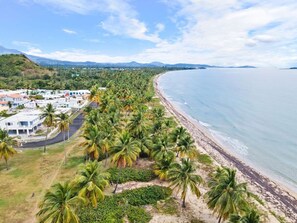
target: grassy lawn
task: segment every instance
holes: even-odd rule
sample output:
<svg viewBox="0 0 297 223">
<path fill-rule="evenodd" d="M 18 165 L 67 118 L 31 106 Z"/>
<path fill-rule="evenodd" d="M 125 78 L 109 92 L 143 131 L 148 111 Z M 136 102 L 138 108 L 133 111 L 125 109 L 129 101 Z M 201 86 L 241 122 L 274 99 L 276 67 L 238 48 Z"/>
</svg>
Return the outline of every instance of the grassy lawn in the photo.
<svg viewBox="0 0 297 223">
<path fill-rule="evenodd" d="M 48 150 L 47 154 L 43 154 L 43 149 L 25 150 L 19 153 L 9 161 L 10 169 L 7 171 L 3 160 L 1 160 L 0 165 L 0 223 L 12 223 L 35 222 L 34 214 L 38 211 L 37 206 L 39 200 L 47 189 L 54 183 L 58 181 L 62 181 L 70 178 L 76 173 L 78 163 L 83 162 L 81 147 L 78 144 L 83 140 L 78 135 L 74 135 L 69 142 L 61 143 L 56 145 L 48 146 Z M 66 165 L 63 161 L 64 155 L 64 148 L 66 148 L 68 152 Z"/>
</svg>

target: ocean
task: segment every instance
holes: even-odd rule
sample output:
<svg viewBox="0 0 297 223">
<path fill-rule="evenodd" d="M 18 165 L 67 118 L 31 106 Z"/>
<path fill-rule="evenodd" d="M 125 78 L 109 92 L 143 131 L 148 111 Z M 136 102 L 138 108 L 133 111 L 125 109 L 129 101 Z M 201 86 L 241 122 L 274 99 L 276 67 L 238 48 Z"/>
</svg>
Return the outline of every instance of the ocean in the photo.
<svg viewBox="0 0 297 223">
<path fill-rule="evenodd" d="M 185 113 L 198 121 L 231 153 L 263 174 L 284 185 L 295 192 L 297 192 L 297 70 L 277 69 L 245 69 L 225 68 L 223 69 L 209 69 L 174 71 L 166 73 L 159 78 L 159 86 L 167 99 Z"/>
</svg>

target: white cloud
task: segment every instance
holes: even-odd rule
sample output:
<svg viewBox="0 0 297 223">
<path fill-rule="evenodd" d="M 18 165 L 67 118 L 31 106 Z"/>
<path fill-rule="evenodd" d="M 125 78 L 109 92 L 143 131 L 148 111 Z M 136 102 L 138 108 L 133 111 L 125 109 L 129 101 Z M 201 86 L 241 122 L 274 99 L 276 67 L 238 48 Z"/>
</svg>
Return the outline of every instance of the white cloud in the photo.
<svg viewBox="0 0 297 223">
<path fill-rule="evenodd" d="M 297 2 L 293 0 L 287 0 L 280 2 L 276 0 L 264 1 L 253 1 L 231 0 L 222 1 L 218 0 L 209 1 L 205 0 L 198 1 L 194 0 L 164 0 L 166 4 L 176 11 L 174 18 L 182 34 L 175 42 L 171 43 L 164 41 L 158 44 L 153 48 L 145 50 L 142 54 L 138 55 L 142 60 L 159 60 L 171 63 L 183 62 L 198 63 L 204 63 L 222 65 L 250 64 L 260 66 L 287 66 L 291 64 L 296 64 L 296 53 L 283 47 L 290 43 L 290 48 L 296 48 L 297 32 L 296 26 L 297 22 L 296 12 L 297 6 Z"/>
<path fill-rule="evenodd" d="M 165 25 L 161 23 L 158 23 L 156 26 L 157 33 L 161 32 L 165 29 Z"/>
<path fill-rule="evenodd" d="M 62 31 L 68 34 L 73 35 L 77 34 L 77 32 L 69 29 L 64 28 L 63 30 L 62 28 Z"/>
<path fill-rule="evenodd" d="M 99 62 L 106 61 L 113 62 L 135 60 L 142 62 L 159 61 L 169 63 L 187 62 L 192 63 L 203 63 L 219 65 L 243 65 L 247 64 L 259 66 L 276 66 L 283 67 L 297 64 L 296 54 L 297 46 L 297 14 L 297 0 L 265 0 L 261 1 L 255 0 L 174 0 L 162 0 L 170 9 L 172 16 L 181 35 L 173 41 L 160 39 L 159 32 L 163 31 L 165 27 L 162 23 L 156 25 L 154 30 L 149 30 L 147 24 L 141 20 L 140 16 L 130 4 L 132 1 L 124 0 L 33 0 L 38 4 L 50 5 L 56 9 L 82 14 L 88 14 L 94 12 L 99 12 L 108 16 L 99 25 L 110 34 L 145 40 L 155 43 L 155 46 L 138 54 L 127 57 L 111 57 L 83 51 L 57 51 L 46 55 L 52 58 L 61 59 L 69 59 L 79 61 L 86 59 Z"/>
<path fill-rule="evenodd" d="M 73 49 L 61 50 L 48 53 L 43 53 L 40 49 L 36 49 L 34 50 L 29 50 L 24 53 L 28 54 L 46 58 L 61 60 L 68 61 L 83 62 L 87 61 L 100 62 L 123 62 L 127 61 L 127 57 L 112 57 L 107 55 L 103 55 L 99 53 L 86 51 L 85 50 L 77 49 Z"/>
<path fill-rule="evenodd" d="M 106 14 L 107 18 L 100 23 L 101 27 L 108 32 L 112 33 L 114 35 L 125 36 L 131 38 L 153 42 L 159 42 L 160 38 L 155 34 L 149 31 L 145 23 L 139 20 L 137 13 L 129 3 L 129 0 L 64 0 L 31 0 L 35 3 L 47 6 L 50 6 L 57 10 L 81 14 L 85 15 L 94 12 L 100 12 Z M 71 30 L 63 30 L 68 33 L 75 34 L 68 32 Z M 27 0 L 21 0 L 24 1 L 29 1 Z"/>
</svg>

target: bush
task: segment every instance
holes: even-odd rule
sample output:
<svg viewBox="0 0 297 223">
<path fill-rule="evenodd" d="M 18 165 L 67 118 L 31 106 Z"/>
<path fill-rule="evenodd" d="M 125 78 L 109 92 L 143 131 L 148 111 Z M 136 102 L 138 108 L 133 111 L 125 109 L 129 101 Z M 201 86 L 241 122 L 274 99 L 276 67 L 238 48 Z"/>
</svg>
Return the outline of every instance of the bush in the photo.
<svg viewBox="0 0 297 223">
<path fill-rule="evenodd" d="M 119 169 L 115 168 L 114 168 L 107 169 L 111 176 L 110 181 L 115 183 L 118 179 L 119 184 L 131 181 L 146 182 L 148 182 L 152 180 L 156 177 L 152 170 L 146 169 L 127 168 Z"/>
<path fill-rule="evenodd" d="M 212 160 L 210 156 L 206 154 L 199 154 L 197 158 L 198 162 L 206 165 L 210 165 L 212 164 Z"/>
<path fill-rule="evenodd" d="M 170 188 L 163 187 L 159 186 L 151 186 L 147 187 L 130 190 L 125 191 L 121 193 L 106 197 L 105 200 L 98 204 L 97 208 L 88 207 L 80 209 L 79 216 L 82 223 L 118 223 L 122 223 L 124 216 L 128 218 L 130 222 L 141 223 L 145 223 L 149 222 L 152 218 L 150 214 L 145 211 L 140 205 L 155 204 L 160 200 L 165 199 L 170 196 L 172 192 Z"/>
<path fill-rule="evenodd" d="M 149 187 L 140 188 L 132 190 L 128 190 L 121 193 L 120 195 L 127 200 L 128 203 L 134 206 L 144 205 L 151 204 L 156 204 L 158 200 L 162 200 L 170 196 L 172 192 L 170 188 L 158 186 L 147 186 Z"/>
</svg>

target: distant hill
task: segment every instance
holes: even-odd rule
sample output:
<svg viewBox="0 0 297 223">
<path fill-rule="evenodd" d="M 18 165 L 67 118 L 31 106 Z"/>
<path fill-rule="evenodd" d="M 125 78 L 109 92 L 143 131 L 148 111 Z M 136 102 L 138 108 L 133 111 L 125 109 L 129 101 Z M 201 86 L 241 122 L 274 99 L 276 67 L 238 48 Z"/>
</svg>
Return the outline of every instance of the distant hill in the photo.
<svg viewBox="0 0 297 223">
<path fill-rule="evenodd" d="M 5 48 L 2 46 L 0 46 L 0 55 L 9 54 L 21 54 L 23 53 L 19 51 L 14 49 L 9 49 Z"/>
<path fill-rule="evenodd" d="M 0 75 L 1 77 L 22 76 L 27 76 L 46 75 L 44 74 L 50 75 L 54 72 L 46 68 L 44 68 L 27 58 L 25 55 L 21 54 L 6 54 L 0 56 Z"/>
<path fill-rule="evenodd" d="M 83 67 L 106 68 L 145 68 L 143 67 L 151 68 L 155 68 L 153 67 L 159 68 L 186 69 L 195 69 L 218 68 L 256 68 L 252 66 L 230 66 L 226 67 L 220 66 L 215 66 L 204 64 L 190 64 L 186 63 L 170 64 L 165 64 L 157 61 L 150 63 L 139 63 L 134 61 L 125 63 L 100 63 L 87 61 L 85 62 L 76 62 L 66 61 L 51 59 L 25 54 L 17 50 L 4 48 L 5 47 L 0 46 L 0 54 L 23 54 L 27 56 L 31 60 L 40 65 L 45 66 L 52 66 L 75 67 Z"/>
<path fill-rule="evenodd" d="M 297 69 L 297 67 L 292 67 L 289 69 Z"/>
</svg>

